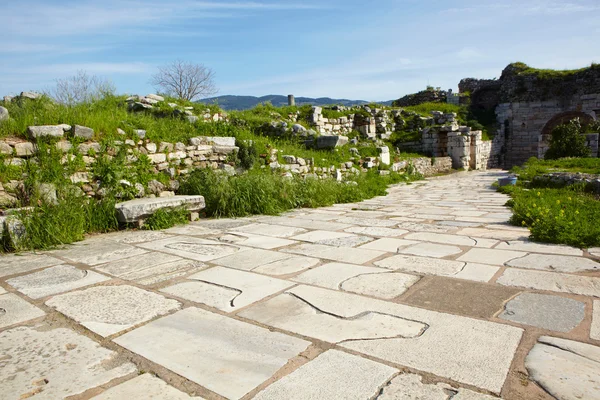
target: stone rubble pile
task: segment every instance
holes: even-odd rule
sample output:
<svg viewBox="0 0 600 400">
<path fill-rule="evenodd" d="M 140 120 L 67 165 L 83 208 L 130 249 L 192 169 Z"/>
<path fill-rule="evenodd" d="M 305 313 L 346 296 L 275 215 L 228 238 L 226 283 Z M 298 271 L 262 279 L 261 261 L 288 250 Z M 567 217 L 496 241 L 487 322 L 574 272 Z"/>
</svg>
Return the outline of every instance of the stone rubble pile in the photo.
<svg viewBox="0 0 600 400">
<path fill-rule="evenodd" d="M 174 115 L 179 115 L 184 117 L 191 123 L 197 123 L 201 117 L 203 121 L 207 122 L 211 121 L 216 122 L 226 120 L 226 115 L 219 113 L 211 114 L 210 109 L 206 109 L 200 117 L 193 114 L 194 107 L 188 106 L 181 106 L 175 103 L 167 103 L 168 107 L 170 107 Z M 136 95 L 128 97 L 126 100 L 128 106 L 128 110 L 134 112 L 140 112 L 153 110 L 157 110 L 165 101 L 164 97 L 154 94 L 150 94 L 145 96 Z"/>
</svg>

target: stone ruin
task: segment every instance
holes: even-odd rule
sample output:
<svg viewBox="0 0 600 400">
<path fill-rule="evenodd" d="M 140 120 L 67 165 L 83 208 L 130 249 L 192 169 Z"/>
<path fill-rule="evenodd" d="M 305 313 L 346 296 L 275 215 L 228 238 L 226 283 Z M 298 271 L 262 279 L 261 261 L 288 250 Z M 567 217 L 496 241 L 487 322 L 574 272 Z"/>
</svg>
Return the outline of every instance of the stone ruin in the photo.
<svg viewBox="0 0 600 400">
<path fill-rule="evenodd" d="M 515 165 L 520 165 L 532 157 L 543 158 L 549 146 L 549 141 L 552 131 L 555 127 L 577 117 L 584 123 L 589 123 L 598 119 L 600 115 L 600 67 L 596 65 L 582 70 L 565 73 L 542 72 L 538 73 L 527 71 L 528 67 L 522 64 L 512 64 L 504 69 L 500 79 L 492 80 L 463 79 L 458 86 L 461 93 L 470 92 L 472 108 L 485 111 L 495 111 L 498 129 L 491 144 L 491 154 L 497 157 L 498 166 L 509 168 Z M 593 157 L 598 157 L 598 132 L 585 135 L 587 143 Z"/>
</svg>

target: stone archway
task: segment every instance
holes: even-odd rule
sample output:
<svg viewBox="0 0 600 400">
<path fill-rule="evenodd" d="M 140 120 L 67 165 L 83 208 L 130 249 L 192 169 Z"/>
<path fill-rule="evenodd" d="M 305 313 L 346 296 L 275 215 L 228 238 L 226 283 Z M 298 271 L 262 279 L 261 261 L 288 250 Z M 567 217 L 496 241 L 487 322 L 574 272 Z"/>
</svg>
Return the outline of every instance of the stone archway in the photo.
<svg viewBox="0 0 600 400">
<path fill-rule="evenodd" d="M 541 134 L 544 138 L 551 134 L 552 130 L 557 126 L 561 125 L 570 121 L 576 118 L 579 118 L 582 124 L 588 124 L 594 121 L 594 118 L 590 115 L 580 111 L 570 111 L 568 112 L 563 112 L 558 114 L 553 117 L 547 122 L 542 130 Z"/>
</svg>

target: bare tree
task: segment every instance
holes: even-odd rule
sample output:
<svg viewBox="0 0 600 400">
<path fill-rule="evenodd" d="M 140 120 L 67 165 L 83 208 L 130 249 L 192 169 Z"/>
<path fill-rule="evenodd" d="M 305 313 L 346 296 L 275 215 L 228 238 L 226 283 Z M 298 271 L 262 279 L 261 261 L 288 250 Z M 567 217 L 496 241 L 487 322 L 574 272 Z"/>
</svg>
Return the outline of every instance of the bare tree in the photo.
<svg viewBox="0 0 600 400">
<path fill-rule="evenodd" d="M 90 102 L 105 97 L 109 95 L 113 95 L 116 90 L 112 82 L 98 77 L 94 75 L 89 75 L 84 71 L 79 70 L 74 76 L 56 80 L 56 85 L 48 94 L 58 102 L 64 104 L 71 105 L 79 103 Z"/>
<path fill-rule="evenodd" d="M 190 101 L 200 97 L 204 97 L 218 93 L 214 81 L 215 74 L 213 70 L 203 65 L 178 60 L 170 64 L 160 67 L 158 72 L 152 76 L 150 83 L 162 92 L 169 95 L 182 99 Z"/>
</svg>

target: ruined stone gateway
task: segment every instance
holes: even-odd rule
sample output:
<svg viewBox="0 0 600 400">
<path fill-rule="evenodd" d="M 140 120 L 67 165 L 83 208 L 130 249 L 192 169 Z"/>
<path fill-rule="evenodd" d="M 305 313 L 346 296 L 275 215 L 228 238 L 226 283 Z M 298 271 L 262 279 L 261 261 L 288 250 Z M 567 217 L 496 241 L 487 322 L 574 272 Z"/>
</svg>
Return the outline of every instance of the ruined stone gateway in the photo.
<svg viewBox="0 0 600 400">
<path fill-rule="evenodd" d="M 557 126 L 577 117 L 584 123 L 589 123 L 598 119 L 600 115 L 600 66 L 593 63 L 591 67 L 572 71 L 550 71 L 533 69 L 522 63 L 514 63 L 506 67 L 499 80 L 479 80 L 470 78 L 461 80 L 459 87 L 460 93 L 471 93 L 471 107 L 478 110 L 495 111 L 499 129 L 490 144 L 490 166 L 510 167 L 523 164 L 530 157 L 543 157 L 548 148 L 551 131 Z M 587 134 L 587 144 L 594 158 L 598 156 L 598 133 Z"/>
</svg>

